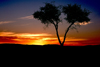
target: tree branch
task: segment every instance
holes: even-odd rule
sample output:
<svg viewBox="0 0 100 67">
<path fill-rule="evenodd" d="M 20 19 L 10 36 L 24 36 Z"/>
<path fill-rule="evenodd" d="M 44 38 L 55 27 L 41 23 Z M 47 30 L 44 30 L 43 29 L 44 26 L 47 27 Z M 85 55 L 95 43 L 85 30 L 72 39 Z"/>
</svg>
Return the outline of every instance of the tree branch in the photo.
<svg viewBox="0 0 100 67">
<path fill-rule="evenodd" d="M 51 19 L 50 21 L 55 27 L 56 25 Z"/>
<path fill-rule="evenodd" d="M 64 44 L 66 37 L 67 34 L 70 28 L 74 23 L 72 23 L 67 29 L 64 36 L 64 41 L 63 39 L 62 46 Z"/>
</svg>

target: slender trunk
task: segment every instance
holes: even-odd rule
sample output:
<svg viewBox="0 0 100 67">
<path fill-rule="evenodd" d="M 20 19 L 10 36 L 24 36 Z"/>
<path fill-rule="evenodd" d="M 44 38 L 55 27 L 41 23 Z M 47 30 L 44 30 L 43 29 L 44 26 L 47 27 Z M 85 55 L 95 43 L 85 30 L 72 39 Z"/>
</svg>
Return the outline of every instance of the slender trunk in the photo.
<svg viewBox="0 0 100 67">
<path fill-rule="evenodd" d="M 63 43 L 59 44 L 62 46 L 63 46 Z"/>
<path fill-rule="evenodd" d="M 56 30 L 56 34 L 59 42 L 61 46 L 61 43 L 62 45 L 58 32 L 58 22 L 55 24 L 51 19 L 50 21 L 54 26 Z"/>
<path fill-rule="evenodd" d="M 65 33 L 63 42 L 62 43 L 62 47 L 65 41 L 66 37 L 66 36 L 70 28 L 74 23 L 72 23 L 67 29 Z"/>
<path fill-rule="evenodd" d="M 56 33 L 58 40 L 61 46 L 61 43 L 62 45 L 58 32 L 58 25 L 55 25 Z"/>
</svg>

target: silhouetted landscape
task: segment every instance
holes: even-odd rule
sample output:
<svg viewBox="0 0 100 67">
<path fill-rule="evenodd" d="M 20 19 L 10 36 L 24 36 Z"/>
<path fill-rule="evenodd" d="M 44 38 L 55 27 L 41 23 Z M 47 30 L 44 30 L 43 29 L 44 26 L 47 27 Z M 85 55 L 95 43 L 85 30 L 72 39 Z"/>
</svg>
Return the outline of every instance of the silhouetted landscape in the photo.
<svg viewBox="0 0 100 67">
<path fill-rule="evenodd" d="M 39 46 L 44 47 L 59 47 L 61 46 L 56 44 L 52 44 L 40 45 L 35 45 L 31 44 L 33 45 L 29 45 L 25 44 L 27 45 L 19 44 L 0 44 L 0 46 L 9 47 L 9 46 L 13 47 L 17 47 L 24 46 L 22 47 L 26 46 L 39 47 Z M 99 45 L 93 45 L 81 46 L 63 46 L 66 47 L 100 47 L 100 43 Z"/>
</svg>

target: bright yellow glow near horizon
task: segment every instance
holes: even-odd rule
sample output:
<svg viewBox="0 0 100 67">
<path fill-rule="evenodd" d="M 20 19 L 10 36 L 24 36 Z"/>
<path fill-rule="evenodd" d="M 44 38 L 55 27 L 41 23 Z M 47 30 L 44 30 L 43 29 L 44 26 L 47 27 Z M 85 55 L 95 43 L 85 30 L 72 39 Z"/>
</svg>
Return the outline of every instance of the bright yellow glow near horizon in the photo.
<svg viewBox="0 0 100 67">
<path fill-rule="evenodd" d="M 7 32 L 1 32 L 0 35 L 0 43 L 11 43 L 16 44 L 29 45 L 41 45 L 42 46 L 48 44 L 52 45 L 55 44 L 59 44 L 58 38 L 56 37 L 52 34 L 46 34 L 48 33 L 42 34 L 43 33 L 39 34 L 35 34 L 25 33 L 21 33 Z M 79 44 L 80 44 L 80 42 L 84 41 L 85 42 L 89 42 L 87 40 L 89 39 L 85 38 L 86 39 L 81 38 L 69 37 L 67 37 L 65 41 L 65 44 L 76 44 L 74 45 Z M 60 37 L 61 41 L 63 41 L 63 37 Z"/>
<path fill-rule="evenodd" d="M 34 45 L 32 44 L 37 45 L 45 45 L 45 43 L 41 40 L 40 40 L 33 42 L 29 43 L 29 45 Z"/>
</svg>

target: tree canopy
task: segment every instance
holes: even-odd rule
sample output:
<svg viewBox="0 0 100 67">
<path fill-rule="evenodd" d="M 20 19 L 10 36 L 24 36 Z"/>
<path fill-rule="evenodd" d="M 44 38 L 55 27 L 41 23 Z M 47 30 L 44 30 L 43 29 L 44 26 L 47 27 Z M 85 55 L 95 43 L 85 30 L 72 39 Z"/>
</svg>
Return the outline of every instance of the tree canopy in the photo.
<svg viewBox="0 0 100 67">
<path fill-rule="evenodd" d="M 65 21 L 66 20 L 70 23 L 74 23 L 72 22 L 76 23 L 74 22 L 81 22 L 79 23 L 86 22 L 90 21 L 90 19 L 88 17 L 88 16 L 90 13 L 90 11 L 86 9 L 83 9 L 82 11 L 81 5 L 73 4 L 75 5 L 68 4 L 68 5 L 63 7 L 63 13 L 68 16 L 65 17 Z"/>
<path fill-rule="evenodd" d="M 41 20 L 42 23 L 47 24 L 55 22 L 54 21 L 59 23 L 61 21 L 59 17 L 61 15 L 61 11 L 60 11 L 58 6 L 57 8 L 54 4 L 50 3 L 45 3 L 45 6 L 44 7 L 40 7 L 40 11 L 38 11 L 33 14 L 34 18 L 39 19 L 37 20 Z"/>
</svg>

